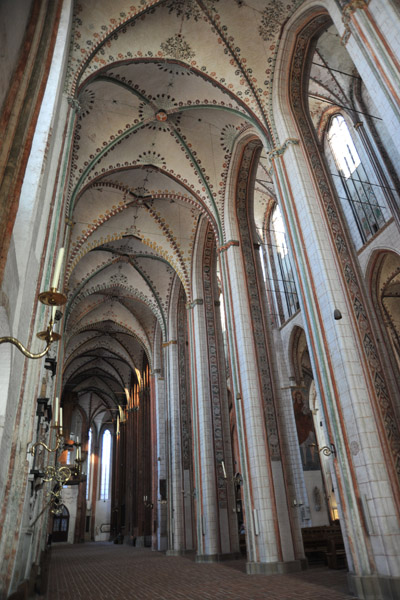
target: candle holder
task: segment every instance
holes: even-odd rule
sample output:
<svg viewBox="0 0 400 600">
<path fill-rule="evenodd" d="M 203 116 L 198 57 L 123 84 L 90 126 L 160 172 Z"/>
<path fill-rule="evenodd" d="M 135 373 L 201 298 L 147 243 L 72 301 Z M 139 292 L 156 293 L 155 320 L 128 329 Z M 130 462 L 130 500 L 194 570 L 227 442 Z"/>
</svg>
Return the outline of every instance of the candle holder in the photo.
<svg viewBox="0 0 400 600">
<path fill-rule="evenodd" d="M 64 446 L 64 439 L 62 435 L 63 434 L 60 434 L 58 426 L 57 425 L 52 427 L 57 429 L 56 444 L 54 448 L 50 448 L 48 445 L 41 441 L 39 441 L 33 444 L 29 450 L 29 453 L 33 456 L 35 456 L 36 449 L 40 446 L 44 448 L 47 452 L 51 453 L 55 452 Z"/>
<path fill-rule="evenodd" d="M 314 444 L 309 444 L 309 447 L 315 447 L 319 453 L 321 453 L 321 451 L 324 456 L 329 456 L 333 455 L 336 459 L 337 455 L 337 454 L 335 445 L 334 445 L 331 441 L 329 446 L 324 446 L 320 448 L 317 444 L 313 443 Z"/>
<path fill-rule="evenodd" d="M 54 467 L 49 465 L 45 468 L 42 479 L 47 482 L 56 481 L 60 484 L 63 485 L 72 478 L 72 474 L 71 469 L 66 466 L 58 466 Z"/>
<path fill-rule="evenodd" d="M 336 458 L 337 457 L 336 448 L 335 446 L 331 441 L 330 446 L 324 446 L 319 449 L 319 452 L 322 452 L 325 456 L 329 456 L 332 455 Z"/>
<path fill-rule="evenodd" d="M 11 336 L 0 337 L 0 344 L 6 343 L 10 343 L 16 346 L 27 358 L 38 359 L 46 355 L 52 343 L 60 339 L 61 335 L 53 331 L 54 323 L 53 316 L 51 316 L 47 329 L 36 334 L 38 338 L 46 342 L 46 347 L 42 352 L 36 353 L 31 352 L 17 339 Z M 66 296 L 58 291 L 55 287 L 50 289 L 51 290 L 40 293 L 38 298 L 41 303 L 50 306 L 61 306 L 65 304 L 67 300 Z"/>
<path fill-rule="evenodd" d="M 243 476 L 238 472 L 234 475 L 233 479 L 233 483 L 238 487 L 243 485 Z"/>
<path fill-rule="evenodd" d="M 49 306 L 61 306 L 65 304 L 67 300 L 67 298 L 64 294 L 60 292 L 55 288 L 51 287 L 50 290 L 40 293 L 38 297 L 39 301 L 43 304 Z"/>
<path fill-rule="evenodd" d="M 85 463 L 85 459 L 81 458 L 77 458 L 75 459 L 76 467 L 75 476 L 81 476 L 82 472 L 82 465 L 84 461 Z"/>
<path fill-rule="evenodd" d="M 144 496 L 144 504 L 145 508 L 153 509 L 153 503 L 148 501 L 148 497 L 146 496 Z"/>
<path fill-rule="evenodd" d="M 51 514 L 57 516 L 62 514 L 63 508 L 63 503 L 61 495 L 62 489 L 62 484 L 57 483 L 52 490 L 48 493 L 50 509 Z"/>
</svg>

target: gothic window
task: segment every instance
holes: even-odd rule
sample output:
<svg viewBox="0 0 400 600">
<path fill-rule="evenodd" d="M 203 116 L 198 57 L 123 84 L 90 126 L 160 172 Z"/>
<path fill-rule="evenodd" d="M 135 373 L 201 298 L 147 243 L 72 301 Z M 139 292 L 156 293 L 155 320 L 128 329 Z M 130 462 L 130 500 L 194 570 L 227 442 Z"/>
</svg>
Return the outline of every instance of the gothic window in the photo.
<svg viewBox="0 0 400 600">
<path fill-rule="evenodd" d="M 293 273 L 290 254 L 288 247 L 280 208 L 277 204 L 271 213 L 269 232 L 272 258 L 274 263 L 274 267 L 271 279 L 276 293 L 277 306 L 281 306 L 281 310 L 277 309 L 281 314 L 281 321 L 285 321 L 295 313 L 299 308 L 299 303 Z"/>
<path fill-rule="evenodd" d="M 111 460 L 111 434 L 108 429 L 104 431 L 102 436 L 101 453 L 101 472 L 100 495 L 100 499 L 105 501 L 109 499 L 110 482 Z"/>
<path fill-rule="evenodd" d="M 382 227 L 387 218 L 387 210 L 385 201 L 378 185 L 372 181 L 368 171 L 367 161 L 362 160 L 351 135 L 349 128 L 343 115 L 338 113 L 331 118 L 327 133 L 327 142 L 334 161 L 329 160 L 335 185 L 354 241 L 357 247 L 361 246 Z"/>
<path fill-rule="evenodd" d="M 382 119 L 363 82 L 345 46 L 340 44 L 340 37 L 335 26 L 331 23 L 319 37 L 309 63 L 310 67 L 308 85 L 308 116 L 313 124 L 315 133 L 326 160 L 337 195 L 337 202 L 340 207 L 356 250 L 360 249 L 381 230 L 385 224 L 398 209 L 398 197 L 396 191 L 398 184 L 398 176 L 395 166 L 398 161 L 397 151 L 382 141 L 391 138 L 384 134 Z"/>
<path fill-rule="evenodd" d="M 372 284 L 372 295 L 382 328 L 386 330 L 388 337 L 388 341 L 391 347 L 390 357 L 394 367 L 398 374 L 400 370 L 400 305 L 399 301 L 400 295 L 400 256 L 392 252 L 382 252 L 378 256 L 371 272 L 370 280 Z"/>
</svg>

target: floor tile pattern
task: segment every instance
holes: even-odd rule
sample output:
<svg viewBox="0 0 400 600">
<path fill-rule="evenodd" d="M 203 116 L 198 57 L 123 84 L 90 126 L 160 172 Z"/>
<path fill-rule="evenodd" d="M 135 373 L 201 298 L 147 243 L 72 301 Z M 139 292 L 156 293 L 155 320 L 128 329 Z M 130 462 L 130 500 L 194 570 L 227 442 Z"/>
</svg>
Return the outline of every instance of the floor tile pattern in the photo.
<svg viewBox="0 0 400 600">
<path fill-rule="evenodd" d="M 88 543 L 80 545 L 52 545 L 47 594 L 42 600 L 185 600 L 345 600 L 351 598 L 347 590 L 345 571 L 332 571 L 322 566 L 301 573 L 267 576 L 245 574 L 245 559 L 207 564 L 196 563 L 193 557 L 172 557 L 146 549 L 108 543 Z"/>
</svg>

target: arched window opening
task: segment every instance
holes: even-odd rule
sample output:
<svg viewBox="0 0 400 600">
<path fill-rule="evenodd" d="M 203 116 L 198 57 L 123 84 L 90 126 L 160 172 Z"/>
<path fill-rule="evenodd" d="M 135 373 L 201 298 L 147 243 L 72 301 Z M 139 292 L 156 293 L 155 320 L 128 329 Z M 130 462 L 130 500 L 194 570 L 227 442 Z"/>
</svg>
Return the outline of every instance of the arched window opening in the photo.
<svg viewBox="0 0 400 600">
<path fill-rule="evenodd" d="M 393 252 L 385 252 L 380 254 L 375 264 L 371 274 L 372 289 L 371 289 L 378 317 L 382 327 L 382 330 L 386 330 L 388 345 L 391 351 L 389 353 L 394 368 L 397 373 L 396 380 L 400 372 L 400 305 L 399 301 L 400 293 L 400 256 Z"/>
<path fill-rule="evenodd" d="M 86 477 L 87 477 L 86 484 L 86 499 L 89 500 L 90 496 L 90 489 L 91 467 L 91 459 L 92 437 L 92 429 L 89 429 L 88 440 L 87 462 L 86 465 L 87 470 Z"/>
<path fill-rule="evenodd" d="M 111 434 L 108 429 L 104 431 L 102 438 L 101 465 L 101 472 L 100 495 L 100 499 L 105 501 L 109 499 L 110 482 L 111 460 Z"/>
<path fill-rule="evenodd" d="M 338 517 L 336 497 L 332 491 L 332 483 L 330 477 L 329 461 L 319 450 L 327 444 L 321 424 L 324 416 L 318 404 L 311 362 L 305 331 L 299 327 L 295 327 L 292 334 L 291 349 L 291 361 L 293 369 L 294 380 L 296 384 L 292 389 L 293 410 L 298 440 L 301 465 L 303 471 L 306 503 L 300 509 L 301 524 L 302 528 L 331 525 Z M 302 493 L 300 487 L 298 493 Z"/>
<path fill-rule="evenodd" d="M 271 278 L 273 280 L 276 294 L 280 298 L 277 298 L 277 304 L 282 303 L 283 315 L 283 321 L 292 316 L 299 308 L 299 304 L 293 272 L 290 255 L 287 243 L 282 216 L 279 206 L 276 205 L 271 214 L 269 230 L 272 250 L 272 254 L 275 266 L 276 276 Z"/>
<path fill-rule="evenodd" d="M 379 190 L 379 185 L 371 181 L 357 150 L 344 117 L 340 114 L 336 114 L 331 120 L 327 134 L 328 143 L 333 156 L 335 168 L 332 172 L 336 188 L 344 210 L 350 228 L 357 231 L 362 245 L 383 226 L 386 220 L 387 209 L 383 195 Z M 352 231 L 353 238 L 357 245 L 355 231 Z"/>
<path fill-rule="evenodd" d="M 317 39 L 314 53 L 309 57 L 310 70 L 308 84 L 308 114 L 328 165 L 337 196 L 353 242 L 357 250 L 363 247 L 372 237 L 376 235 L 391 216 L 389 205 L 393 209 L 398 203 L 397 195 L 393 186 L 398 179 L 396 173 L 392 173 L 393 165 L 388 158 L 388 152 L 380 139 L 376 125 L 381 123 L 379 112 L 371 104 L 366 102 L 366 91 L 361 78 L 346 48 L 340 44 L 340 37 L 335 26 L 331 23 Z"/>
</svg>

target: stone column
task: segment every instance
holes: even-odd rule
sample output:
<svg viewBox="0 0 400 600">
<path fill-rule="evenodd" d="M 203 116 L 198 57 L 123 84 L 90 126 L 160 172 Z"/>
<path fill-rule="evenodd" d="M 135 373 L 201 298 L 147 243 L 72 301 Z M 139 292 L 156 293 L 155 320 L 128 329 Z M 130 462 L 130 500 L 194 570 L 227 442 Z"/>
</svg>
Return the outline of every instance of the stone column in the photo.
<svg viewBox="0 0 400 600">
<path fill-rule="evenodd" d="M 155 468 L 155 497 L 156 503 L 154 507 L 155 514 L 157 521 L 157 527 L 155 549 L 159 551 L 163 551 L 167 550 L 167 488 L 166 484 L 167 480 L 167 472 L 166 433 L 165 429 L 166 425 L 165 379 L 161 376 L 161 369 L 154 369 L 153 374 L 153 382 L 155 413 L 156 445 Z"/>
<path fill-rule="evenodd" d="M 169 536 L 167 554 L 172 555 L 180 554 L 185 551 L 184 538 L 184 520 L 183 497 L 184 489 L 182 467 L 182 456 L 180 422 L 179 387 L 177 339 L 171 339 L 163 344 L 167 378 L 167 394 L 168 416 L 167 420 L 168 458 L 168 530 Z"/>
<path fill-rule="evenodd" d="M 213 445 L 213 430 L 210 397 L 210 385 L 208 367 L 208 353 L 203 298 L 198 298 L 191 303 L 189 321 L 192 385 L 192 418 L 194 445 L 195 484 L 196 496 L 197 560 L 202 562 L 216 560 L 220 552 L 218 536 L 218 521 L 216 495 L 216 484 L 215 461 Z"/>
<path fill-rule="evenodd" d="M 369 598 L 370 590 L 391 587 L 396 591 L 399 585 L 398 532 L 398 501 L 399 493 L 398 468 L 400 439 L 384 369 L 362 284 L 359 280 L 358 268 L 345 232 L 341 226 L 321 163 L 312 161 L 321 196 L 316 196 L 314 184 L 309 177 L 303 149 L 295 143 L 282 148 L 271 155 L 297 273 L 308 347 L 316 377 L 315 381 L 323 412 L 323 420 L 326 425 L 325 437 L 335 450 L 330 457 L 340 499 L 340 510 L 352 584 L 356 595 Z M 291 193 L 296 184 L 296 199 Z M 314 154 L 314 148 L 310 145 L 309 151 Z"/>
<path fill-rule="evenodd" d="M 238 241 L 231 241 L 221 251 L 221 272 L 224 288 L 224 296 L 228 338 L 231 361 L 233 394 L 235 403 L 244 500 L 248 564 L 247 569 L 249 573 L 266 573 L 283 572 L 300 569 L 300 563 L 295 558 L 288 509 L 288 504 L 280 454 L 278 431 L 276 425 L 275 411 L 271 397 L 263 399 L 262 384 L 255 344 L 254 329 L 257 325 L 252 320 L 249 303 L 248 286 L 241 248 Z"/>
</svg>

